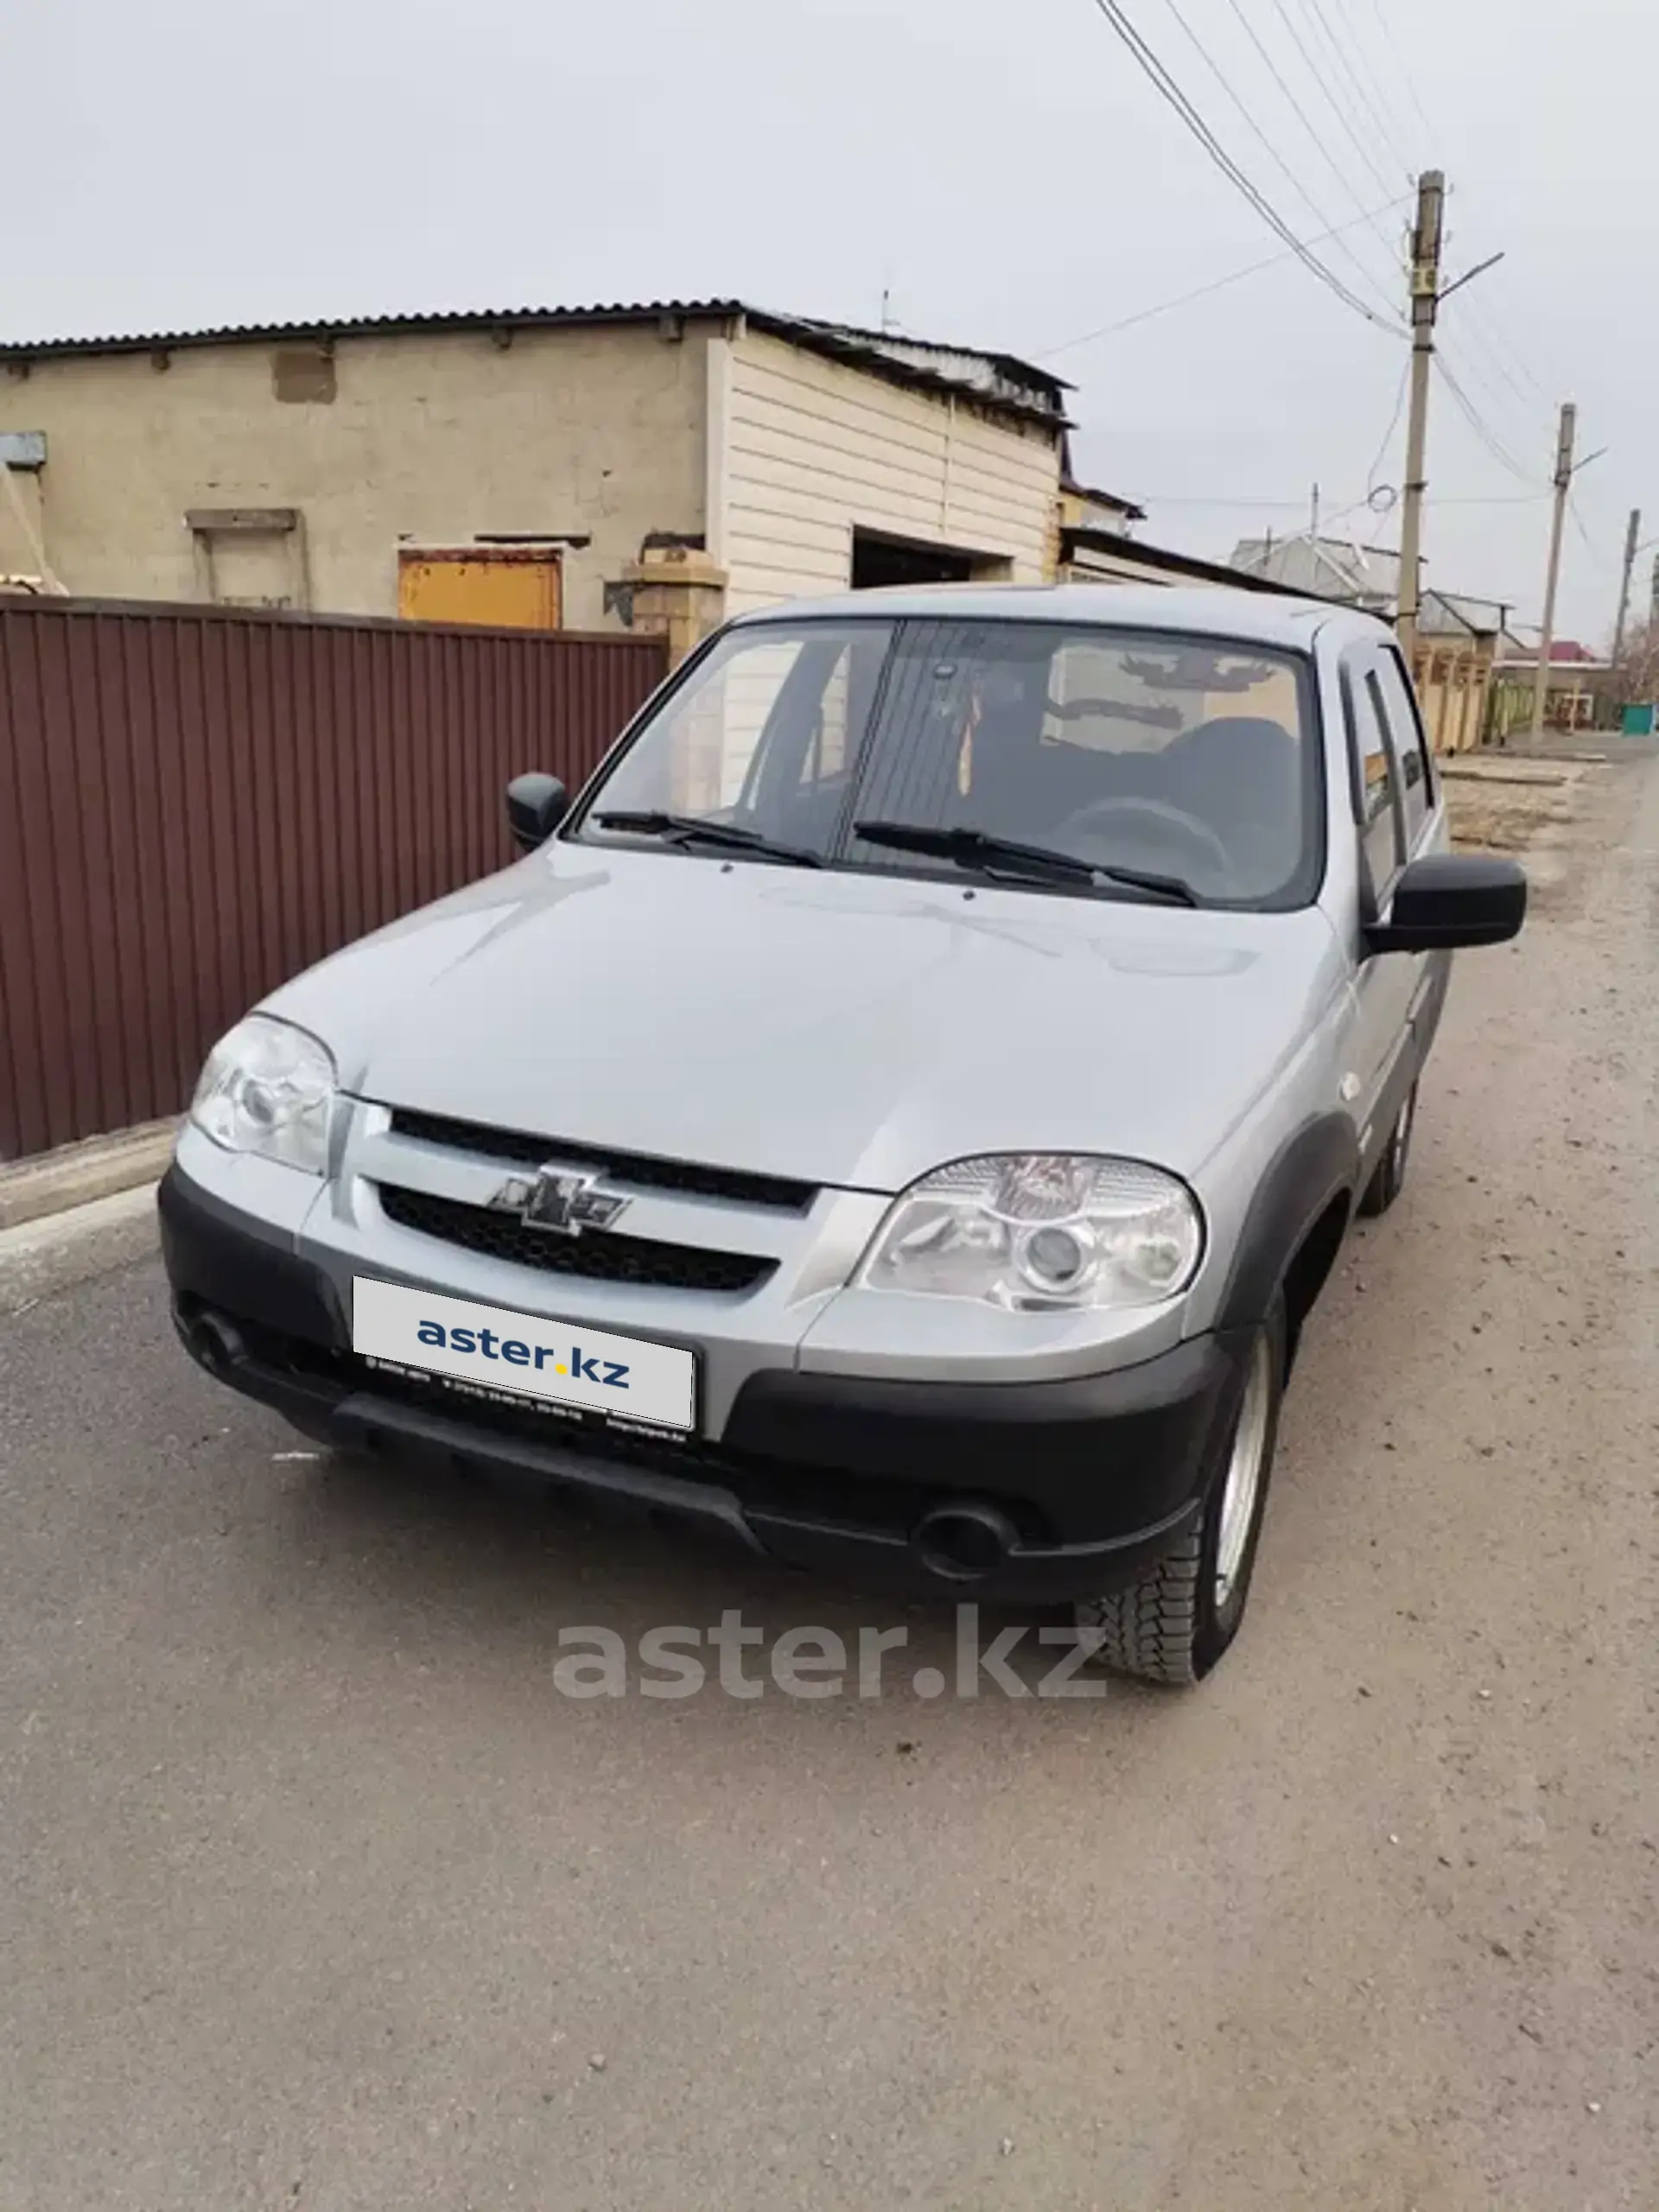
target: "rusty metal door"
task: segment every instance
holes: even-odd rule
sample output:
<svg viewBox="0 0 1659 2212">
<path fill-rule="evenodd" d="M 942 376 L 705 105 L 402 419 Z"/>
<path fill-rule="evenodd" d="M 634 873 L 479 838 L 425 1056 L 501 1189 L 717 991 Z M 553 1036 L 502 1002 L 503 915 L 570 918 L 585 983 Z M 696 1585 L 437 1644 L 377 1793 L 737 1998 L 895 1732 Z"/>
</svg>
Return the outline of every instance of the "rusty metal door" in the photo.
<svg viewBox="0 0 1659 2212">
<path fill-rule="evenodd" d="M 548 548 L 474 546 L 453 549 L 405 549 L 399 553 L 398 613 L 404 620 L 543 631 L 560 628 L 562 608 L 560 554 Z"/>
</svg>

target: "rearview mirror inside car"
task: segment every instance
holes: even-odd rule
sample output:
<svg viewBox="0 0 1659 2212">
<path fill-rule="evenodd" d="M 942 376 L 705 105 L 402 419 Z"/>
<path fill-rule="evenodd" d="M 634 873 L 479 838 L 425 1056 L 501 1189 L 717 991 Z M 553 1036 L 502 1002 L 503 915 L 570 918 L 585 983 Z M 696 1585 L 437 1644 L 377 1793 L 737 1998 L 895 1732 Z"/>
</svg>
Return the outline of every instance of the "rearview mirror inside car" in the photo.
<svg viewBox="0 0 1659 2212">
<path fill-rule="evenodd" d="M 1387 916 L 1365 931 L 1372 952 L 1421 952 L 1494 944 L 1513 938 L 1522 927 L 1527 904 L 1527 880 L 1522 868 L 1513 861 L 1487 855 L 1433 854 L 1408 864 L 1397 880 Z"/>
<path fill-rule="evenodd" d="M 512 779 L 506 789 L 506 803 L 509 827 L 515 842 L 525 850 L 534 850 L 549 838 L 566 815 L 569 802 L 563 783 L 550 774 L 537 772 L 524 773 Z"/>
</svg>

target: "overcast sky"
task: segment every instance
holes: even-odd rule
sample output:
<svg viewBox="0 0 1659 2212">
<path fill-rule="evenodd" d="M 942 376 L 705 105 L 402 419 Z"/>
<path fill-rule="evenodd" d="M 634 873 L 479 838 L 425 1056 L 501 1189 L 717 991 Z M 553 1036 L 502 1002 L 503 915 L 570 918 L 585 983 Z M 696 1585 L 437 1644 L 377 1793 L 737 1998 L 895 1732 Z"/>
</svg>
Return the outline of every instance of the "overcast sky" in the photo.
<svg viewBox="0 0 1659 2212">
<path fill-rule="evenodd" d="M 0 0 L 7 189 L 0 216 L 0 335 L 24 338 L 415 309 L 721 296 L 874 324 L 886 289 L 904 328 L 1027 355 L 1074 380 L 1080 473 L 1148 505 L 1146 537 L 1218 556 L 1240 535 L 1298 526 L 1316 480 L 1333 527 L 1391 542 L 1396 518 L 1357 502 L 1402 476 L 1403 340 L 1368 324 L 1292 258 L 1118 333 L 1068 344 L 1282 250 L 1135 67 L 1093 0 Z M 1428 581 L 1539 609 L 1556 401 L 1578 399 L 1582 449 L 1609 448 L 1581 476 L 1566 550 L 1561 628 L 1600 641 L 1610 629 L 1626 512 L 1641 504 L 1659 536 L 1656 378 L 1659 10 L 1624 0 L 1122 0 L 1223 145 L 1302 238 L 1349 221 L 1319 252 L 1378 311 L 1403 294 L 1398 261 L 1409 168 L 1434 162 L 1451 182 L 1449 275 L 1502 249 L 1507 258 L 1445 307 L 1446 358 L 1486 430 L 1479 436 L 1440 383 L 1430 417 Z"/>
</svg>

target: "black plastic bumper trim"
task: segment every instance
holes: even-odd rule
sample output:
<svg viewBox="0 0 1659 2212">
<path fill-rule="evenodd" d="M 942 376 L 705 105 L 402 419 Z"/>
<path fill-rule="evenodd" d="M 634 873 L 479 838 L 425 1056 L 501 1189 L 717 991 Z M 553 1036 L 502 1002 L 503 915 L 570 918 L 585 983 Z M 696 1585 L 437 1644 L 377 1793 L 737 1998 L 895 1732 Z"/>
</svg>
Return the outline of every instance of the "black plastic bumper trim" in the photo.
<svg viewBox="0 0 1659 2212">
<path fill-rule="evenodd" d="M 717 1525 L 749 1548 L 803 1567 L 943 1595 L 1049 1600 L 1111 1586 L 1169 1548 L 1198 1514 L 1236 1394 L 1243 1338 L 1196 1338 L 1135 1368 L 1049 1382 L 944 1384 L 775 1371 L 753 1376 L 740 1392 L 723 1438 L 680 1471 L 658 1471 L 612 1437 L 604 1452 L 491 1426 L 487 1416 L 391 1395 L 349 1366 L 350 1330 L 329 1280 L 318 1269 L 172 1169 L 160 1192 L 163 1245 L 179 1332 L 188 1351 L 216 1379 L 278 1410 L 308 1433 L 349 1448 L 405 1450 Z M 969 1579 L 944 1576 L 924 1564 L 909 1531 L 928 1506 L 965 1498 L 1007 1506 L 1017 1538 L 996 1566 Z M 883 1522 L 865 1509 L 890 1486 L 900 1514 Z"/>
</svg>

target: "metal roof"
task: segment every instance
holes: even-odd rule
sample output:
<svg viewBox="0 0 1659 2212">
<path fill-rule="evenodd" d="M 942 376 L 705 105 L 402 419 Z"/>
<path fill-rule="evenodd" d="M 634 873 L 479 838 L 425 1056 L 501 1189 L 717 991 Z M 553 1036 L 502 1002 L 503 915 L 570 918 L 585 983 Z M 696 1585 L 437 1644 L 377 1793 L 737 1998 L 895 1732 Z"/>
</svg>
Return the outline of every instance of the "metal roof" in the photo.
<svg viewBox="0 0 1659 2212">
<path fill-rule="evenodd" d="M 1295 588 L 1316 589 L 1327 596 L 1392 603 L 1398 592 L 1399 555 L 1389 549 L 1361 547 L 1355 542 L 1300 531 L 1282 537 L 1243 538 L 1236 544 L 1229 563 L 1236 569 L 1265 576 Z"/>
<path fill-rule="evenodd" d="M 1061 491 L 1075 498 L 1116 511 L 1135 520 L 1146 519 L 1146 509 L 1128 498 L 1096 486 L 1083 484 L 1068 475 L 1062 482 Z"/>
<path fill-rule="evenodd" d="M 549 307 L 448 310 L 209 327 L 205 328 L 0 341 L 0 362 L 97 354 L 165 352 L 193 347 L 278 341 L 318 341 L 421 334 L 637 324 L 670 320 L 729 321 L 741 316 L 757 330 L 898 383 L 958 398 L 965 395 L 1001 412 L 1058 429 L 1065 425 L 1063 394 L 1071 388 L 1062 379 L 1014 356 L 779 312 L 734 299 L 714 298 Z"/>
<path fill-rule="evenodd" d="M 709 299 L 544 308 L 529 307 L 388 313 L 353 317 L 219 325 L 151 332 L 62 335 L 32 340 L 0 340 L 0 355 L 10 358 L 173 349 L 218 344 L 398 334 L 445 328 L 464 329 L 641 321 L 670 316 L 725 318 L 747 312 L 741 302 Z"/>
<path fill-rule="evenodd" d="M 1322 594 L 1303 591 L 1265 575 L 1243 571 L 1171 549 L 1160 547 L 1126 535 L 1088 525 L 1063 527 L 1061 534 L 1062 557 L 1068 560 L 1077 549 L 1091 550 L 1173 574 L 1196 578 L 1230 590 L 1246 589 L 1252 592 L 1306 601 L 1323 599 Z M 1350 604 L 1332 600 L 1332 604 Z"/>
<path fill-rule="evenodd" d="M 1506 604 L 1428 587 L 1422 591 L 1418 620 L 1419 635 L 1456 635 L 1459 632 L 1475 636 L 1495 635 L 1503 629 Z"/>
</svg>

